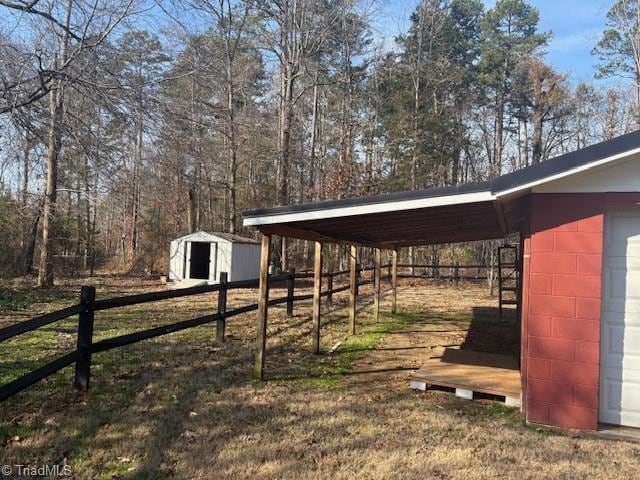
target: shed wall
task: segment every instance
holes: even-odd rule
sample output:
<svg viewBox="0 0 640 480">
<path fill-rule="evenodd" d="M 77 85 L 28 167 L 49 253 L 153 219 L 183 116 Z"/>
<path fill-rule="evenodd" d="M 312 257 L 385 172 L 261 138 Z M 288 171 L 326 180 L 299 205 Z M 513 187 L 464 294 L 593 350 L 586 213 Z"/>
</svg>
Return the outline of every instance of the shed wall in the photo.
<svg viewBox="0 0 640 480">
<path fill-rule="evenodd" d="M 230 281 L 239 281 L 259 278 L 260 254 L 260 245 L 255 244 L 233 243 L 232 267 L 230 277 Z"/>
<path fill-rule="evenodd" d="M 226 241 L 220 241 L 216 244 L 218 244 L 217 262 L 216 277 L 212 279 L 213 283 L 219 283 L 219 276 L 221 272 L 227 272 L 229 275 L 232 271 L 232 251 L 235 245 Z"/>
<path fill-rule="evenodd" d="M 170 252 L 169 279 L 173 281 L 183 280 L 184 276 L 185 247 L 185 243 L 180 239 L 176 239 L 171 242 L 170 247 Z"/>
<path fill-rule="evenodd" d="M 523 276 L 523 356 L 522 367 L 524 400 L 527 421 L 566 428 L 596 430 L 598 422 L 598 405 L 601 275 L 604 223 L 604 211 L 640 203 L 640 193 L 570 193 L 566 194 L 533 194 L 531 200 L 530 234 L 525 240 L 525 258 Z"/>
</svg>

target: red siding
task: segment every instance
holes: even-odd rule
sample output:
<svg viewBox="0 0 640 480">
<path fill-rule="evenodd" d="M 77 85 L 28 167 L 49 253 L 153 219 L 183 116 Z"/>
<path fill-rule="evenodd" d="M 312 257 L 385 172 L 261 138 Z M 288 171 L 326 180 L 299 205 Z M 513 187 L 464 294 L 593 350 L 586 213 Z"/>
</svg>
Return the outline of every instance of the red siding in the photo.
<svg viewBox="0 0 640 480">
<path fill-rule="evenodd" d="M 591 430 L 597 429 L 598 412 L 601 271 L 605 208 L 640 203 L 640 194 L 536 194 L 532 195 L 530 234 L 524 243 L 523 300 L 523 328 L 522 351 L 523 394 L 527 419 L 532 422 L 568 428 Z"/>
</svg>

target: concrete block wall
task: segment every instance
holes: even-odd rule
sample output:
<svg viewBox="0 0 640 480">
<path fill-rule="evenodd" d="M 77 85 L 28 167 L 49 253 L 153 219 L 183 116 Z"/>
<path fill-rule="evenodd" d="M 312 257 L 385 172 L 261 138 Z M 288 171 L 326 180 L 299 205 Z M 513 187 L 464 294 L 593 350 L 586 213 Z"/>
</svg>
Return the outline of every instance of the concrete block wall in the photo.
<svg viewBox="0 0 640 480">
<path fill-rule="evenodd" d="M 528 420 L 532 422 L 591 431 L 597 427 L 599 369 L 600 311 L 602 249 L 604 219 L 602 212 L 594 213 L 592 208 L 582 202 L 561 201 L 556 195 L 534 195 L 532 200 L 528 282 L 526 411 Z"/>
<path fill-rule="evenodd" d="M 524 243 L 525 257 L 523 276 L 523 328 L 522 351 L 524 407 L 528 421 L 547 425 L 584 430 L 596 430 L 598 422 L 601 279 L 605 213 L 608 209 L 621 208 L 640 203 L 640 193 L 583 193 L 577 194 L 532 194 L 531 200 L 530 232 Z"/>
</svg>

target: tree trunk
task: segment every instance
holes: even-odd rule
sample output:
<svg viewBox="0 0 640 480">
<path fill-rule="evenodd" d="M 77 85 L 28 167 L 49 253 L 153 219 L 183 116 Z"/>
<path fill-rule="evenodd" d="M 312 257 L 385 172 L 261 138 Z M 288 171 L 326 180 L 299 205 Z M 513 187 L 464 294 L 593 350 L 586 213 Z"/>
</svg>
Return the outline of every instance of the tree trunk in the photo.
<svg viewBox="0 0 640 480">
<path fill-rule="evenodd" d="M 290 132 L 292 120 L 293 108 L 293 92 L 294 80 L 293 73 L 289 65 L 284 65 L 281 77 L 281 101 L 279 129 L 279 153 L 280 159 L 278 173 L 277 199 L 279 205 L 287 205 L 289 196 L 289 179 L 290 157 Z M 280 261 L 282 271 L 288 271 L 288 256 L 287 239 L 284 237 L 279 239 L 280 247 Z"/>
<path fill-rule="evenodd" d="M 42 215 L 43 202 L 40 202 L 37 207 L 35 217 L 32 224 L 30 234 L 26 248 L 24 256 L 24 269 L 23 271 L 25 275 L 31 274 L 33 270 L 33 265 L 37 238 L 38 226 L 40 221 L 41 213 Z"/>
<path fill-rule="evenodd" d="M 187 213 L 188 217 L 189 233 L 193 233 L 197 231 L 196 216 L 196 198 L 195 187 L 192 186 L 188 191 L 188 211 Z"/>
<path fill-rule="evenodd" d="M 495 119 L 494 155 L 489 177 L 494 178 L 500 175 L 502 169 L 502 165 L 504 126 L 504 95 L 499 92 L 496 106 Z"/>
<path fill-rule="evenodd" d="M 63 87 L 62 82 L 58 80 L 56 88 L 49 93 L 49 110 L 50 120 L 48 140 L 47 169 L 41 251 L 38 279 L 38 286 L 46 288 L 52 287 L 54 282 L 53 248 L 57 195 L 58 159 L 61 147 L 61 125 L 63 118 Z"/>
<path fill-rule="evenodd" d="M 233 82 L 232 59 L 227 46 L 227 125 L 229 153 L 229 176 L 228 181 L 229 203 L 229 232 L 234 234 L 237 230 L 237 154 L 238 147 L 236 137 L 236 133 L 234 97 L 235 92 Z"/>
<path fill-rule="evenodd" d="M 540 163 L 542 159 L 543 142 L 542 138 L 543 134 L 543 113 L 536 109 L 534 112 L 532 120 L 533 125 L 532 146 L 532 164 Z"/>
<path fill-rule="evenodd" d="M 312 200 L 318 200 L 318 190 L 316 182 L 316 153 L 317 131 L 318 109 L 318 83 L 319 75 L 317 70 L 314 77 L 314 82 L 312 104 L 311 136 L 310 145 L 310 154 L 309 177 L 308 183 L 309 189 L 309 195 Z"/>
</svg>

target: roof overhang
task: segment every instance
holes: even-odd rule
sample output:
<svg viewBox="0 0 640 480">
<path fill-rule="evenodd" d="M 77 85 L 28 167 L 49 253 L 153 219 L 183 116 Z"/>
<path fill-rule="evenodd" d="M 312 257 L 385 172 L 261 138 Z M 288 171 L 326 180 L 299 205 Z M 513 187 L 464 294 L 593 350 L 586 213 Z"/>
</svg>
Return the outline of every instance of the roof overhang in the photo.
<svg viewBox="0 0 640 480">
<path fill-rule="evenodd" d="M 256 227 L 263 233 L 280 235 L 309 240 L 339 242 L 383 248 L 449 243 L 500 238 L 522 230 L 528 212 L 526 199 L 535 187 L 595 169 L 640 154 L 640 131 L 629 134 L 499 177 L 490 182 L 406 192 L 295 205 L 249 211 L 244 213 L 244 225 Z"/>
<path fill-rule="evenodd" d="M 285 213 L 274 213 L 251 217 L 247 216 L 244 221 L 244 226 L 256 226 L 316 220 L 320 220 L 376 214 L 410 211 L 454 205 L 460 205 L 473 204 L 493 201 L 496 197 L 489 191 L 482 191 L 478 192 L 415 199 L 388 201 L 382 201 L 357 205 L 349 205 L 329 207 L 322 209 L 316 209 L 305 211 Z"/>
<path fill-rule="evenodd" d="M 244 225 L 254 225 L 263 233 L 315 241 L 344 243 L 390 249 L 406 246 L 436 244 L 501 238 L 519 229 L 524 217 L 520 199 L 498 200 L 490 191 L 477 192 L 409 200 L 380 201 L 363 205 L 335 206 L 328 208 L 286 213 L 274 213 L 246 219 Z"/>
</svg>

